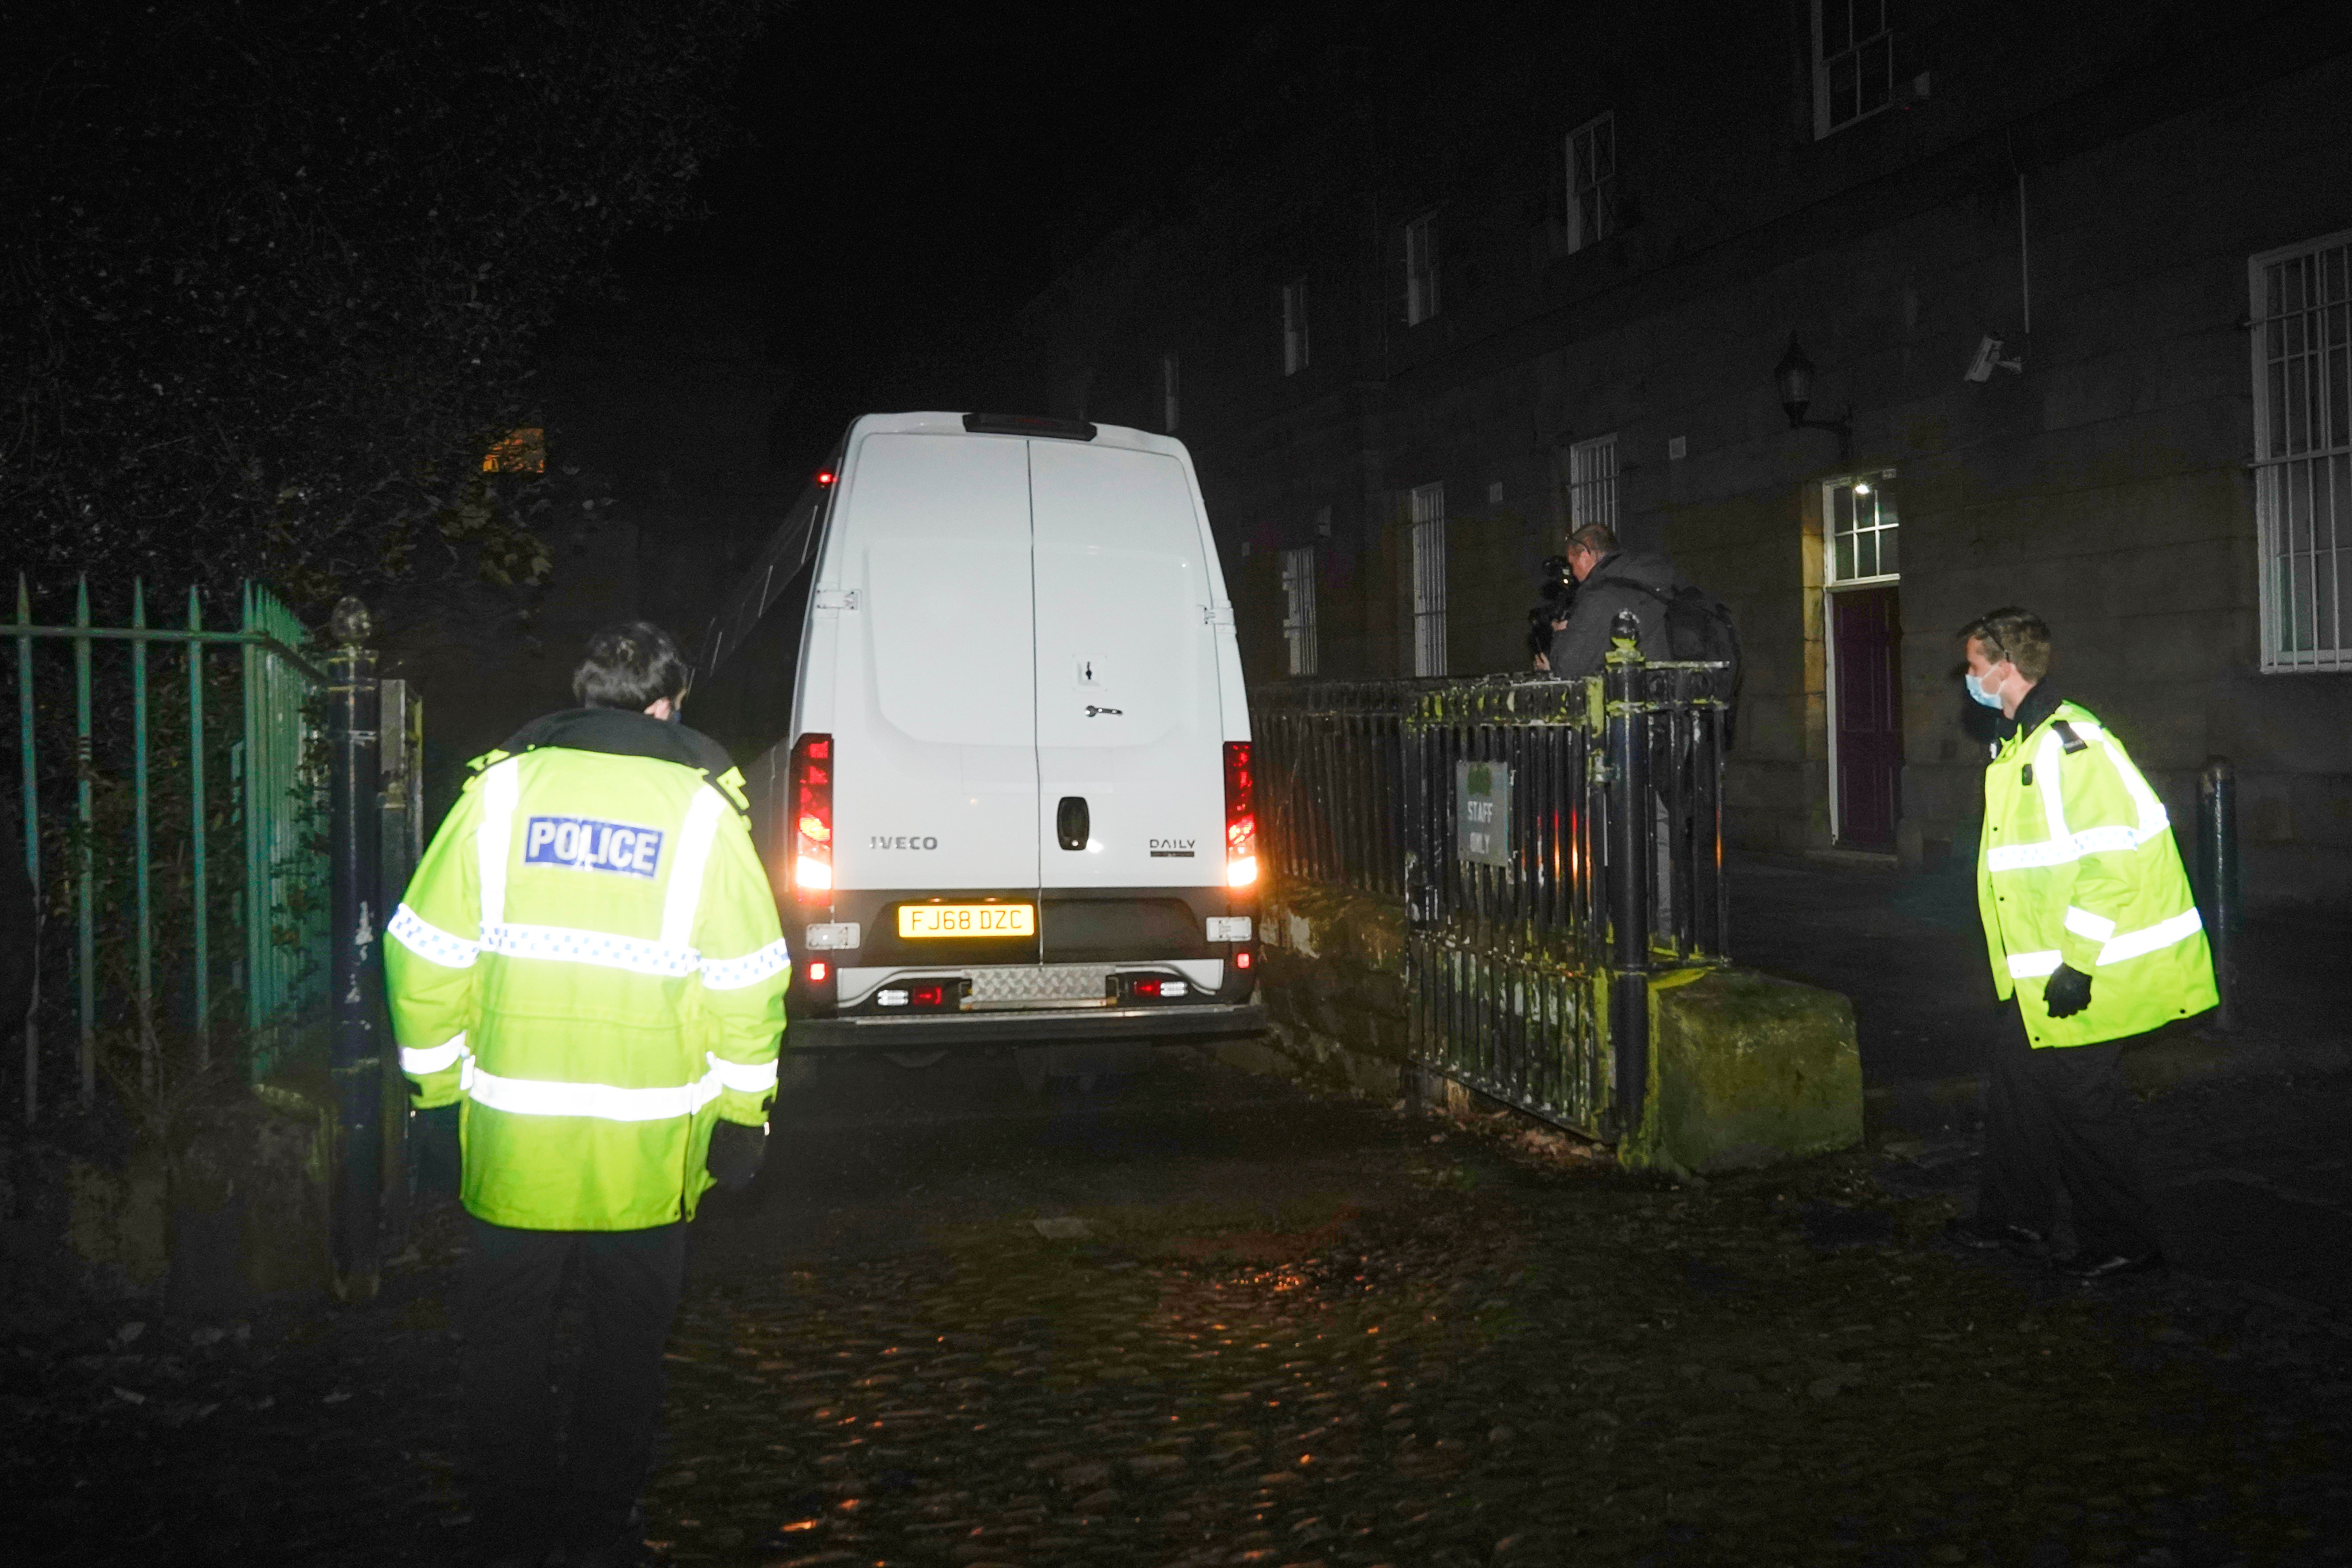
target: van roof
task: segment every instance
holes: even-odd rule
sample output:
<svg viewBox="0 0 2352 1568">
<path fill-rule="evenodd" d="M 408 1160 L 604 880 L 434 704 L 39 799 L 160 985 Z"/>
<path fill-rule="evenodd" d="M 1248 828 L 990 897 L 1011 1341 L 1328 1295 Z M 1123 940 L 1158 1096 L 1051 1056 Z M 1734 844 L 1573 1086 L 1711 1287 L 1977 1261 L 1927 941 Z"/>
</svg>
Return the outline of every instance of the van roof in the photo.
<svg viewBox="0 0 2352 1568">
<path fill-rule="evenodd" d="M 887 414 L 868 414 L 855 419 L 848 435 L 849 441 L 871 433 L 910 433 L 968 436 L 984 439 L 1027 437 L 1009 434 L 1004 437 L 975 433 L 967 429 L 965 413 L 927 411 Z M 1184 455 L 1185 449 L 1177 438 L 1129 427 L 1097 423 L 1092 445 L 1160 453 L 1172 456 Z"/>
</svg>

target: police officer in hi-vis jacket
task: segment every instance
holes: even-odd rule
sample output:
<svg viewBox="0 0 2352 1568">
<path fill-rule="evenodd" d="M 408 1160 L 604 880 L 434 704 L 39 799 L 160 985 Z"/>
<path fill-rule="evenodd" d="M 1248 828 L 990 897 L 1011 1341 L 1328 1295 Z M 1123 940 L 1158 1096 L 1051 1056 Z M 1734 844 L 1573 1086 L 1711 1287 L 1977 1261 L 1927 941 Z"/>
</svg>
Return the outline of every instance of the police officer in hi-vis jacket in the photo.
<svg viewBox="0 0 2352 1568">
<path fill-rule="evenodd" d="M 633 622 L 596 633 L 572 685 L 582 707 L 539 719 L 481 760 L 416 871 L 387 930 L 386 960 L 395 1035 L 418 1107 L 460 1105 L 463 1202 L 472 1219 L 461 1328 L 476 1527 L 485 1562 L 537 1564 L 561 1545 L 568 1565 L 644 1561 L 637 1501 L 657 1435 L 665 1342 L 682 1290 L 687 1225 L 708 1187 L 747 1184 L 759 1167 L 774 1088 L 789 960 L 772 894 L 748 835 L 740 779 L 718 744 L 677 722 L 689 673 L 674 642 L 658 626 Z M 588 1333 L 559 1467 L 548 1365 L 559 1285 L 569 1265 L 584 1297 Z"/>
<path fill-rule="evenodd" d="M 2017 1000 L 2017 1019 L 1993 1045 L 1987 1097 L 1984 1162 L 1975 1217 L 1954 1226 L 1954 1238 L 1982 1249 L 2034 1247 L 2048 1235 L 2059 1185 L 2069 1196 L 2077 1249 L 2056 1267 L 2087 1281 L 2158 1268 L 2163 1263 L 2119 1068 L 2120 1042 L 2217 1005 L 2209 948 L 2164 807 L 2115 735 L 2084 708 L 2062 699 L 2046 679 L 2052 654 L 2049 628 L 2028 611 L 1993 610 L 1963 629 L 1969 695 L 2008 721 L 1985 775 L 1985 818 L 1978 865 L 1979 900 L 1998 995 Z"/>
</svg>

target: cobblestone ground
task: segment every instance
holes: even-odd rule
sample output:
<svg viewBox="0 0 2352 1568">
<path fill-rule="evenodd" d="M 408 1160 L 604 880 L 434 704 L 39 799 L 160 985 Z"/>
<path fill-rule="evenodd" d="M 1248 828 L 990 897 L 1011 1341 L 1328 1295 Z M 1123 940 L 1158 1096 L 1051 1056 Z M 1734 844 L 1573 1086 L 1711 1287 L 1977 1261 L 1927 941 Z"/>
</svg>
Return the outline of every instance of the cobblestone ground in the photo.
<svg viewBox="0 0 2352 1568">
<path fill-rule="evenodd" d="M 802 1087 L 757 1195 L 709 1215 L 673 1352 L 668 1450 L 647 1499 L 653 1538 L 680 1564 L 1707 1563 L 2319 1563 L 2352 1562 L 2352 1337 L 2328 1318 L 2189 1277 L 2084 1296 L 2021 1264 L 1952 1255 L 1934 1239 L 1955 1201 L 1868 1152 L 1696 1186 L 1635 1178 L 1503 1119 L 1412 1124 L 1383 1109 L 1336 1107 L 1203 1066 L 1079 1100 L 906 1074 Z M 377 1308 L 248 1325 L 85 1324 L 80 1339 L 17 1346 L 4 1433 L 8 1489 L 36 1548 L 78 1562 L 451 1562 L 463 1506 L 452 1489 L 448 1226 Z"/>
</svg>

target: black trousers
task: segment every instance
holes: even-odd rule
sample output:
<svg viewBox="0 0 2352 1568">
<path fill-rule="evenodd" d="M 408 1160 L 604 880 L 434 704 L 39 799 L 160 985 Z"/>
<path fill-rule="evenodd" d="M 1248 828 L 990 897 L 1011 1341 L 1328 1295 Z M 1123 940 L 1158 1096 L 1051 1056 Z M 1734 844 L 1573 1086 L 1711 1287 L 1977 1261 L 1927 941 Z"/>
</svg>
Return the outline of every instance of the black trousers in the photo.
<svg viewBox="0 0 2352 1568">
<path fill-rule="evenodd" d="M 664 1349 L 682 1291 L 688 1228 L 683 1222 L 639 1230 L 604 1232 L 536 1231 L 500 1226 L 474 1218 L 464 1299 L 461 1378 L 469 1423 L 469 1454 L 477 1524 L 485 1536 L 531 1550 L 562 1542 L 582 1548 L 607 1546 L 625 1522 L 650 1468 L 662 1405 Z M 586 1309 L 587 1335 L 560 1452 L 551 1359 L 560 1290 L 569 1268 Z"/>
<path fill-rule="evenodd" d="M 2132 1103 L 2120 1074 L 2121 1043 L 2034 1049 L 2012 1010 L 1992 1048 L 1985 1108 L 1985 1150 L 1978 1203 L 1978 1219 L 1987 1225 L 2015 1224 L 2048 1234 L 2061 1186 L 2070 1200 L 2078 1247 L 2086 1257 L 2142 1256 L 2159 1247 L 2140 1162 Z"/>
</svg>

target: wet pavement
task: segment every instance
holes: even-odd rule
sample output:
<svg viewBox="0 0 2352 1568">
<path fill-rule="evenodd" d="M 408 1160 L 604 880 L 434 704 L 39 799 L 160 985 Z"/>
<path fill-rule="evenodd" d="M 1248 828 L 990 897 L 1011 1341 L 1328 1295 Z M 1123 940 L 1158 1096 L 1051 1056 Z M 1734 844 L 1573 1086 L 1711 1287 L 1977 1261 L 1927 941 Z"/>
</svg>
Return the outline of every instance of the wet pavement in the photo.
<svg viewBox="0 0 2352 1568">
<path fill-rule="evenodd" d="M 880 1061 L 810 1068 L 783 1095 L 771 1164 L 751 1193 L 706 1210 L 674 1346 L 667 1450 L 647 1498 L 651 1534 L 673 1562 L 755 1565 L 1633 1563 L 2299 1564 L 2352 1562 L 2352 1318 L 2336 1289 L 2345 1231 L 2251 1232 L 2214 1194 L 2342 1218 L 2343 1172 L 2323 1146 L 2352 1109 L 2352 1081 L 2324 1078 L 2179 1089 L 2149 1105 L 2168 1235 L 2200 1268 L 2086 1296 L 2024 1260 L 1953 1254 L 1936 1238 L 1969 1181 L 1966 1140 L 1919 1140 L 1700 1185 L 1642 1178 L 1505 1116 L 1433 1124 L 1186 1058 L 1139 1079 L 1026 1092 L 1003 1057 L 908 1069 Z M 84 1563 L 422 1563 L 460 1561 L 453 1343 L 445 1306 L 458 1230 L 443 1215 L 377 1306 L 210 1324 L 89 1321 L 19 1338 L 0 1386 L 0 1467 L 33 1554 Z M 2305 1296 L 2236 1279 L 2213 1260 L 2283 1246 L 2312 1267 Z"/>
</svg>

